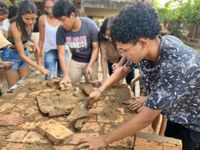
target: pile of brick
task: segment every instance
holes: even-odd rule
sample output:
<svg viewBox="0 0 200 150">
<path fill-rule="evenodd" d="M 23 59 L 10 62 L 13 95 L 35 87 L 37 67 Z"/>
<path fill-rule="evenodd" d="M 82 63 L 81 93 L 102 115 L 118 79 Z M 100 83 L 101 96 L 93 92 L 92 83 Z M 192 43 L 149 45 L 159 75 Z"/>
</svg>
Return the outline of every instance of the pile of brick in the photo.
<svg viewBox="0 0 200 150">
<path fill-rule="evenodd" d="M 127 106 L 123 105 L 123 101 L 124 101 L 130 98 L 130 94 L 127 85 L 118 85 L 107 90 L 101 97 L 99 101 L 94 103 L 92 108 L 88 109 L 84 105 L 86 100 L 88 100 L 88 96 L 83 84 L 76 87 L 70 91 L 60 91 L 58 84 L 58 80 L 49 81 L 45 81 L 38 79 L 29 79 L 13 93 L 2 96 L 0 102 L 0 113 L 5 115 L 11 112 L 14 112 L 22 117 L 24 121 L 22 125 L 14 126 L 0 127 L 0 148 L 3 150 L 55 150 L 72 150 L 78 143 L 87 139 L 87 138 L 97 136 L 108 132 L 125 121 L 131 116 L 136 115 L 128 110 Z M 109 150 L 174 150 L 180 150 L 182 145 L 180 140 L 158 136 L 154 134 L 152 128 L 149 126 L 140 132 L 132 136 L 109 145 L 106 149 Z M 66 106 L 68 101 L 72 100 L 74 103 L 69 107 Z M 85 115 L 83 115 L 83 111 L 85 111 Z"/>
</svg>

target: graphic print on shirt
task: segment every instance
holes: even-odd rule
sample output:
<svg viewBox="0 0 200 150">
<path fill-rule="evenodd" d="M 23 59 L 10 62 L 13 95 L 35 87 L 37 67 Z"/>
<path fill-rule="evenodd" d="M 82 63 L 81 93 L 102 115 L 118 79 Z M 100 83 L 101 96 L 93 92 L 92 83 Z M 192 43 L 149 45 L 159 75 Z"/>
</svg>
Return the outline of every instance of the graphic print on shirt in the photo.
<svg viewBox="0 0 200 150">
<path fill-rule="evenodd" d="M 80 51 L 87 48 L 87 40 L 86 36 L 78 36 L 76 37 L 66 37 L 66 44 L 74 51 L 72 52 L 78 53 L 82 52 Z"/>
</svg>

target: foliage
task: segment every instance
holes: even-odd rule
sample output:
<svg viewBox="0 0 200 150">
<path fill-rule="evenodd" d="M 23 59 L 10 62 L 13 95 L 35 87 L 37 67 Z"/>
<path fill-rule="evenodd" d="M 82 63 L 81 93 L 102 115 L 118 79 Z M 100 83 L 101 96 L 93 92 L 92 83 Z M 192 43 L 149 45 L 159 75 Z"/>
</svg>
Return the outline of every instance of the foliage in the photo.
<svg viewBox="0 0 200 150">
<path fill-rule="evenodd" d="M 158 12 L 158 13 L 161 23 L 168 23 L 169 25 L 170 31 L 174 34 L 179 37 L 183 36 L 183 31 L 185 31 L 189 26 L 194 25 L 199 25 L 200 23 L 200 0 L 171 0 L 167 3 L 166 3 L 164 8 L 160 8 L 158 5 L 154 5 Z"/>
<path fill-rule="evenodd" d="M 8 5 L 6 6 L 11 6 L 16 4 L 16 0 L 4 0 L 4 2 Z"/>
</svg>

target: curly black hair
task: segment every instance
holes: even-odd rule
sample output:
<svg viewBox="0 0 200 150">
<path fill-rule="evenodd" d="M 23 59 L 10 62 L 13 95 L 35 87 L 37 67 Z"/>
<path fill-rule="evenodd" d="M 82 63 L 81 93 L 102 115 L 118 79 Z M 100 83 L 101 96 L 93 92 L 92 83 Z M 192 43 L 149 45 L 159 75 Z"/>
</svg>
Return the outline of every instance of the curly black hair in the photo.
<svg viewBox="0 0 200 150">
<path fill-rule="evenodd" d="M 115 41 L 125 43 L 133 42 L 138 40 L 139 38 L 144 37 L 152 39 L 156 38 L 157 35 L 159 35 L 161 28 L 160 23 L 159 23 L 157 14 L 154 8 L 153 9 L 150 5 L 139 2 L 127 7 L 121 11 L 113 23 L 113 24 L 111 28 L 111 37 L 113 41 Z"/>
</svg>

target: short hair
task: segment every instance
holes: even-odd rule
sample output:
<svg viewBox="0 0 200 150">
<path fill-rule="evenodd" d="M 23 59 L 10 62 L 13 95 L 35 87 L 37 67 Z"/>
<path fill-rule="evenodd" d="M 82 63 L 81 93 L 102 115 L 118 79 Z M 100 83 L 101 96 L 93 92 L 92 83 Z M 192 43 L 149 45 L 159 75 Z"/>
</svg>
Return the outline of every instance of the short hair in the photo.
<svg viewBox="0 0 200 150">
<path fill-rule="evenodd" d="M 157 35 L 159 35 L 161 28 L 160 24 L 158 20 L 158 16 L 157 13 L 154 8 L 153 9 L 150 5 L 139 2 L 131 5 L 126 8 L 122 10 L 116 18 L 111 28 L 111 37 L 113 41 L 118 42 L 127 43 L 137 41 L 139 38 L 144 37 L 152 39 L 156 38 Z"/>
<path fill-rule="evenodd" d="M 76 17 L 76 10 L 73 4 L 67 0 L 60 0 L 56 2 L 53 8 L 53 14 L 55 18 L 59 18 L 63 16 L 71 17 L 70 16 L 70 15 L 73 11 L 74 12 Z"/>
<path fill-rule="evenodd" d="M 3 0 L 0 0 L 0 15 L 8 15 L 9 11 L 8 12 L 8 7 L 7 6 Z"/>
</svg>

